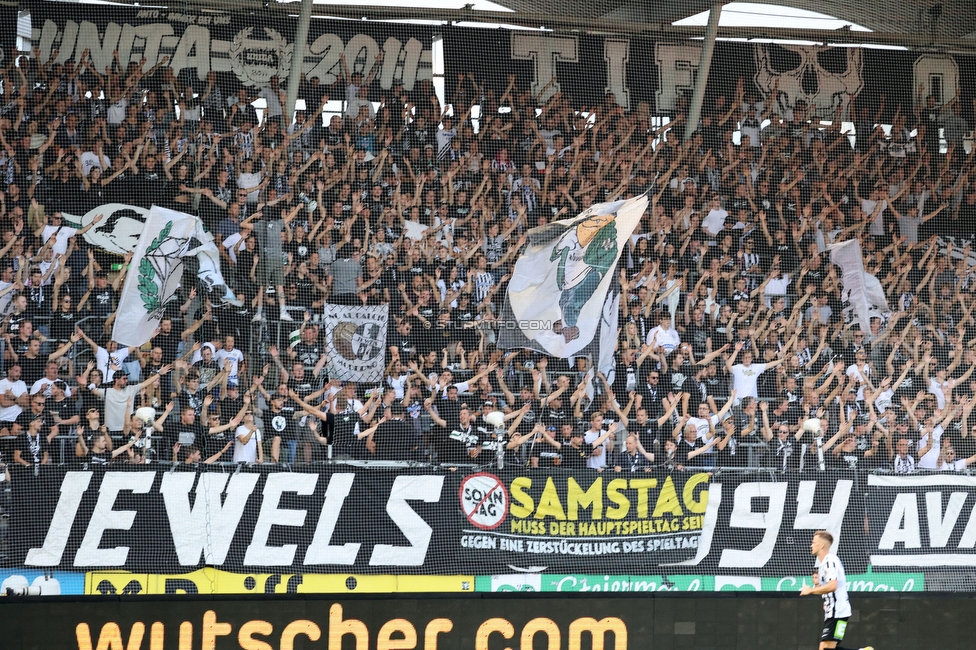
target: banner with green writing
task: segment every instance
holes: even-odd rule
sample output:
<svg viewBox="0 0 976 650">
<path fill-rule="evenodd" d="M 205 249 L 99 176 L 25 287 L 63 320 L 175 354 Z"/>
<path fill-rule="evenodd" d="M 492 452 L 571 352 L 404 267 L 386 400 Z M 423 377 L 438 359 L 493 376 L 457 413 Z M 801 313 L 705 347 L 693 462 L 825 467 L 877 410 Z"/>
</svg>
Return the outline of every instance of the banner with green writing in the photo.
<svg viewBox="0 0 976 650">
<path fill-rule="evenodd" d="M 519 573 L 475 577 L 475 590 L 481 592 L 646 592 L 670 591 L 713 592 L 729 591 L 780 592 L 798 591 L 805 585 L 812 585 L 811 575 L 774 577 L 705 575 L 547 574 Z M 869 567 L 868 573 L 847 575 L 848 589 L 852 592 L 908 592 L 924 590 L 924 573 L 872 573 Z"/>
</svg>

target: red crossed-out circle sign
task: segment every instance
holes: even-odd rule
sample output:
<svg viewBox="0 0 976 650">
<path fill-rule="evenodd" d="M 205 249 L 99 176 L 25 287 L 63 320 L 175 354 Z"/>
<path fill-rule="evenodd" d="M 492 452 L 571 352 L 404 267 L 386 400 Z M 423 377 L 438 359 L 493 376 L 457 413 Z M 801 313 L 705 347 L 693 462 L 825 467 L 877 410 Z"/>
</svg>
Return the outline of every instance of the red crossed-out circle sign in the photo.
<svg viewBox="0 0 976 650">
<path fill-rule="evenodd" d="M 509 496 L 503 481 L 496 476 L 489 473 L 480 472 L 466 476 L 459 487 L 459 498 L 462 510 L 471 524 L 482 529 L 495 529 L 505 520 L 509 505 Z"/>
</svg>

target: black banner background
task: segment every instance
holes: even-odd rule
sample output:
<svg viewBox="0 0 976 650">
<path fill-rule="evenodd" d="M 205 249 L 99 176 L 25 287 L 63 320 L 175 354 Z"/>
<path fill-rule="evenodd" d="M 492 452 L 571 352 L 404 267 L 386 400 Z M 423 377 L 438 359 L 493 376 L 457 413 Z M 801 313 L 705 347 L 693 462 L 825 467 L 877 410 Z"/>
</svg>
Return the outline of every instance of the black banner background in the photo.
<svg viewBox="0 0 976 650">
<path fill-rule="evenodd" d="M 298 572 L 425 573 L 491 573 L 516 562 L 567 571 L 611 567 L 622 569 L 690 559 L 695 555 L 703 517 L 688 508 L 704 509 L 707 498 L 707 474 L 627 475 L 584 473 L 479 474 L 494 485 L 504 484 L 506 497 L 514 480 L 524 512 L 527 498 L 548 512 L 566 510 L 568 516 L 516 517 L 501 508 L 489 524 L 511 533 L 515 521 L 537 529 L 505 537 L 522 541 L 525 554 L 480 548 L 476 542 L 494 533 L 470 522 L 463 507 L 468 477 L 460 473 L 407 470 L 359 469 L 343 465 L 288 473 L 269 466 L 249 468 L 230 475 L 218 468 L 199 472 L 185 466 L 171 473 L 121 466 L 121 470 L 78 472 L 45 466 L 36 478 L 31 471 L 14 467 L 10 539 L 18 562 L 30 567 L 95 568 L 158 572 L 186 571 L 207 564 L 230 570 L 286 569 Z M 601 516 L 596 518 L 592 502 L 569 515 L 568 485 L 599 495 Z M 528 541 L 570 542 L 564 553 L 528 550 Z M 219 489 L 221 513 L 196 509 L 201 498 L 214 500 Z M 568 534 L 564 526 L 589 522 L 589 533 L 579 528 Z M 616 549 L 595 550 L 600 541 L 616 545 Z M 683 531 L 672 533 L 667 529 L 672 520 Z M 121 511 L 133 512 L 129 527 Z M 74 516 L 67 504 L 79 499 Z M 212 543 L 192 536 L 211 534 Z M 657 504 L 668 510 L 653 517 Z M 677 538 L 684 540 L 683 545 L 665 541 Z M 635 546 L 624 550 L 623 539 Z"/>
<path fill-rule="evenodd" d="M 634 111 L 644 101 L 653 113 L 670 114 L 675 92 L 690 94 L 701 41 L 676 41 L 627 35 L 609 36 L 408 24 L 316 18 L 312 20 L 303 68 L 309 78 L 328 89 L 333 99 L 344 98 L 344 85 L 339 81 L 339 54 L 344 52 L 350 69 L 369 73 L 381 48 L 386 54 L 369 96 L 376 102 L 400 79 L 409 94 L 419 90 L 421 80 L 432 79 L 431 44 L 435 30 L 444 36 L 445 83 L 448 102 L 454 96 L 459 74 L 471 73 L 499 98 L 513 73 L 519 89 L 540 91 L 555 75 L 559 90 L 578 108 L 603 105 L 609 92 L 618 92 L 617 104 Z M 202 87 L 208 70 L 250 86 L 263 87 L 273 73 L 286 80 L 295 48 L 296 17 L 283 12 L 260 9 L 229 14 L 184 12 L 177 10 L 41 2 L 30 7 L 35 44 L 44 63 L 58 50 L 57 62 L 77 61 L 87 46 L 97 67 L 109 65 L 113 49 L 119 49 L 123 65 L 147 56 L 147 69 L 168 55 L 176 73 Z M 716 46 L 706 97 L 706 115 L 719 94 L 731 102 L 738 78 L 744 79 L 746 91 L 766 96 L 770 80 L 763 81 L 762 69 L 782 76 L 781 90 L 788 89 L 788 79 L 816 78 L 823 102 L 817 108 L 822 118 L 832 114 L 832 93 L 845 98 L 856 88 L 857 105 L 876 111 L 882 96 L 886 96 L 884 120 L 889 121 L 900 106 L 902 115 L 912 115 L 919 83 L 928 83 L 930 75 L 941 76 L 943 86 L 957 84 L 964 116 L 972 122 L 976 89 L 969 81 L 976 75 L 976 57 L 863 48 L 850 55 L 847 48 L 816 49 L 766 44 L 719 42 Z M 15 42 L 16 9 L 6 8 L 0 16 L 9 27 L 0 45 L 8 53 Z M 845 75 L 853 68 L 860 68 L 858 83 Z"/>
<path fill-rule="evenodd" d="M 560 597 L 536 597 L 532 594 L 425 597 L 330 598 L 326 597 L 142 597 L 138 599 L 0 599 L 0 617 L 4 621 L 5 649 L 28 650 L 148 647 L 147 638 L 158 630 L 168 648 L 174 648 L 182 626 L 192 626 L 194 649 L 202 632 L 204 648 L 313 648 L 335 650 L 356 647 L 466 648 L 485 649 L 546 647 L 617 650 L 632 649 L 814 647 L 822 624 L 822 603 L 818 596 L 738 594 L 678 594 L 661 592 L 641 594 L 577 594 Z M 921 646 L 961 650 L 972 645 L 971 615 L 973 600 L 965 595 L 934 597 L 887 593 L 854 595 L 858 616 L 850 622 L 846 639 L 853 648 L 873 643 L 888 650 L 913 650 Z M 938 612 L 937 624 L 919 626 L 919 612 Z M 390 634 L 390 629 L 405 630 L 416 643 L 404 644 L 405 633 Z M 133 631 L 141 632 L 142 645 L 130 642 Z M 362 647 L 355 644 L 356 633 L 364 639 Z"/>
<path fill-rule="evenodd" d="M 77 472 L 45 465 L 36 478 L 30 469 L 13 468 L 13 505 L 8 536 L 13 567 L 122 570 L 177 574 L 210 564 L 226 571 L 315 573 L 486 574 L 510 572 L 513 565 L 531 571 L 599 573 L 609 571 L 682 573 L 806 575 L 814 564 L 808 548 L 813 531 L 825 527 L 840 536 L 840 555 L 850 574 L 865 570 L 863 485 L 853 473 L 844 472 L 772 478 L 764 474 L 696 474 L 563 472 L 489 473 L 434 472 L 428 469 L 367 469 L 340 465 L 290 472 L 271 467 L 166 471 L 120 466 L 121 470 Z M 475 514 L 473 505 L 492 502 L 484 496 L 503 483 L 496 509 Z"/>
<path fill-rule="evenodd" d="M 200 556 L 194 564 L 182 564 L 174 534 L 174 525 L 186 535 L 202 528 L 217 529 L 215 518 L 199 517 L 187 522 L 167 510 L 164 480 L 181 485 L 170 494 L 193 507 L 204 490 L 200 481 L 208 475 L 227 480 L 220 497 L 225 509 L 232 501 L 227 492 L 232 490 L 246 499 L 238 519 L 231 515 L 224 516 L 234 532 L 223 561 L 208 562 L 226 570 L 294 567 L 303 572 L 343 571 L 369 573 L 437 573 L 457 564 L 455 556 L 439 551 L 450 548 L 460 529 L 460 520 L 445 515 L 445 505 L 456 505 L 456 480 L 453 493 L 447 477 L 424 471 L 338 468 L 333 471 L 284 472 L 270 466 L 250 468 L 232 475 L 219 470 L 197 472 L 191 467 L 178 467 L 174 473 L 121 466 L 121 471 L 90 471 L 91 479 L 81 498 L 60 562 L 61 568 L 116 568 L 134 571 L 183 571 L 205 565 Z M 15 509 L 8 538 L 15 546 L 17 559 L 27 558 L 29 549 L 41 549 L 51 529 L 64 530 L 67 518 L 54 516 L 62 490 L 76 491 L 83 474 L 45 467 L 38 478 L 29 470 L 15 468 L 12 484 Z M 106 528 L 97 549 L 128 547 L 124 563 L 74 564 L 89 530 L 104 522 L 105 508 L 135 512 L 130 529 Z M 336 552 L 325 553 L 331 564 L 302 565 L 317 530 L 324 525 L 334 525 L 333 535 L 320 546 L 340 547 L 346 544 L 362 544 L 353 562 L 336 560 Z M 405 551 L 393 552 L 397 560 L 378 566 L 369 564 L 377 545 L 412 546 L 402 530 L 391 517 L 390 508 L 396 516 L 409 517 L 413 532 L 429 535 L 429 544 L 422 539 L 418 542 L 420 561 L 408 558 Z M 270 551 L 277 562 L 254 563 L 247 558 L 264 505 L 268 549 L 297 544 L 292 561 L 280 562 L 286 553 Z M 112 477 L 112 487 L 125 483 L 112 504 L 105 501 L 98 507 L 106 476 Z M 334 501 L 337 512 L 320 522 L 327 491 L 337 475 Z M 408 506 L 388 505 L 395 486 L 407 488 L 399 494 L 408 499 Z M 272 492 L 278 500 L 277 509 L 292 516 L 287 525 L 273 515 Z M 145 474 L 153 474 L 152 481 L 141 486 L 143 494 L 131 491 Z M 410 479 L 427 479 L 425 483 L 410 486 Z M 237 486 L 232 482 L 245 474 L 249 476 Z M 185 483 L 173 474 L 193 477 Z"/>
<path fill-rule="evenodd" d="M 713 509 L 717 506 L 711 537 L 703 539 L 697 569 L 707 573 L 754 574 L 758 571 L 770 575 L 808 574 L 815 564 L 809 548 L 813 534 L 820 529 L 831 529 L 839 540 L 837 552 L 849 574 L 864 572 L 867 567 L 863 529 L 865 506 L 863 495 L 863 477 L 852 471 L 841 470 L 824 473 L 792 474 L 773 478 L 769 475 L 728 473 L 713 477 L 709 498 Z M 836 518 L 830 520 L 832 510 Z"/>
<path fill-rule="evenodd" d="M 653 114 L 670 114 L 671 106 L 662 104 L 659 91 L 674 87 L 671 78 L 678 68 L 684 91 L 690 98 L 693 76 L 688 67 L 687 53 L 700 47 L 700 41 L 676 42 L 631 36 L 609 37 L 454 27 L 444 31 L 447 98 L 454 96 L 458 73 L 472 72 L 480 82 L 486 82 L 498 98 L 506 87 L 508 74 L 515 74 L 518 88 L 542 90 L 551 77 L 536 78 L 551 69 L 555 74 L 559 89 L 575 108 L 601 106 L 614 85 L 609 78 L 619 72 L 629 93 L 627 101 L 617 96 L 618 104 L 632 110 L 645 101 Z M 716 43 L 706 94 L 705 116 L 719 94 L 732 101 L 738 79 L 744 79 L 746 92 L 765 97 L 767 90 L 760 86 L 759 48 L 764 48 L 770 65 L 779 73 L 804 67 L 819 77 L 819 83 L 838 85 L 833 91 L 841 91 L 842 77 L 852 64 L 846 48 L 834 48 L 804 58 L 778 45 L 725 42 Z M 915 52 L 864 48 L 857 51 L 860 58 L 860 90 L 855 94 L 858 106 L 869 107 L 873 116 L 885 95 L 885 111 L 881 119 L 890 121 L 899 106 L 911 122 L 917 85 L 928 78 L 923 68 L 913 69 L 922 55 Z M 958 69 L 958 86 L 964 116 L 972 122 L 976 89 L 970 82 L 976 72 L 976 57 L 963 55 L 932 55 L 931 59 L 951 59 Z M 817 106 L 821 118 L 833 114 L 826 103 Z M 576 59 L 568 61 L 559 52 L 576 51 Z M 680 63 L 672 66 L 674 53 Z"/>
<path fill-rule="evenodd" d="M 33 4 L 31 12 L 34 45 L 40 50 L 40 62 L 45 63 L 57 52 L 56 62 L 78 61 L 84 49 L 90 47 L 93 63 L 98 70 L 111 63 L 112 50 L 119 49 L 123 67 L 145 55 L 147 69 L 169 55 L 168 65 L 185 81 L 192 80 L 202 93 L 207 73 L 212 70 L 226 79 L 235 79 L 247 86 L 264 87 L 272 74 L 276 74 L 284 85 L 291 68 L 291 58 L 297 54 L 294 39 L 297 19 L 280 11 L 257 10 L 230 14 L 183 12 L 178 9 L 113 7 L 49 2 Z M 350 70 L 370 73 L 377 53 L 382 49 L 385 57 L 371 87 L 371 99 L 377 100 L 399 79 L 407 92 L 417 89 L 421 79 L 431 79 L 430 51 L 432 32 L 427 26 L 390 23 L 312 19 L 303 69 L 308 78 L 330 89 L 331 99 L 345 99 L 345 86 L 341 80 L 340 54 L 344 53 Z"/>
</svg>

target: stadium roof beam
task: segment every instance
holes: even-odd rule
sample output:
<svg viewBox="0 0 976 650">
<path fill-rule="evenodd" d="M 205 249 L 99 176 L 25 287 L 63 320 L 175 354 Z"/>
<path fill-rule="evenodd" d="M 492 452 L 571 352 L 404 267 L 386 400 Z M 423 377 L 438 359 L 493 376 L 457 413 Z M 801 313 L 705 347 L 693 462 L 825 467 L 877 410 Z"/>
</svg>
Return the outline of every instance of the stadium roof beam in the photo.
<svg viewBox="0 0 976 650">
<path fill-rule="evenodd" d="M 751 1 L 770 5 L 771 14 L 779 6 L 806 10 L 828 15 L 880 32 L 884 32 L 957 38 L 976 32 L 976 15 L 972 0 L 915 0 L 911 3 L 888 0 L 782 0 L 772 2 Z M 686 0 L 680 3 L 669 0 L 599 0 L 592 2 L 585 0 L 492 0 L 517 12 L 529 12 L 668 24 L 708 10 L 713 1 L 707 0 Z"/>
<path fill-rule="evenodd" d="M 690 141 L 694 133 L 698 129 L 700 115 L 708 80 L 718 29 L 722 5 L 714 4 L 710 11 L 698 72 L 695 76 L 695 85 L 689 109 L 688 118 L 684 135 L 684 142 Z"/>
<path fill-rule="evenodd" d="M 361 20 L 438 20 L 450 22 L 471 22 L 516 25 L 537 29 L 541 27 L 559 31 L 581 31 L 589 33 L 624 33 L 677 38 L 704 38 L 706 26 L 676 26 L 668 22 L 646 22 L 605 18 L 589 18 L 576 14 L 517 11 L 511 12 L 437 9 L 433 10 L 424 8 L 335 5 L 316 4 L 312 10 L 315 15 Z M 976 38 L 945 37 L 916 32 L 911 33 L 843 30 L 827 30 L 756 27 L 719 27 L 718 38 L 796 40 L 853 45 L 870 44 L 908 47 L 915 49 L 935 49 L 951 51 L 976 51 Z M 297 13 L 297 3 L 281 3 L 270 6 L 276 10 Z M 198 3 L 212 8 L 214 3 L 201 0 L 190 0 L 191 4 Z M 709 4 L 702 3 L 705 10 Z"/>
<path fill-rule="evenodd" d="M 711 3 L 696 1 L 681 3 L 682 15 L 668 16 L 662 21 L 622 18 L 633 12 L 632 8 L 624 12 L 623 3 L 603 2 L 590 3 L 565 0 L 550 2 L 531 0 L 518 1 L 504 0 L 501 4 L 515 8 L 513 12 L 383 6 L 315 4 L 312 10 L 313 16 L 385 21 L 416 20 L 494 24 L 590 33 L 631 34 L 680 39 L 702 39 L 705 34 L 705 26 L 675 26 L 670 19 L 679 19 L 708 9 Z M 918 30 L 918 21 L 901 23 L 889 16 L 884 23 L 890 30 L 875 31 L 798 29 L 755 26 L 719 27 L 718 39 L 801 40 L 842 45 L 874 45 L 897 46 L 915 49 L 973 53 L 976 48 L 976 12 L 960 10 L 958 35 L 943 35 L 944 30 Z M 172 10 L 242 11 L 262 9 L 266 6 L 272 10 L 298 15 L 300 2 L 266 4 L 260 0 L 187 0 L 170 6 Z M 892 3 L 878 0 L 864 0 L 880 13 Z M 655 5 L 676 3 L 647 2 L 652 7 L 641 13 L 645 18 L 659 15 Z M 803 0 L 793 0 L 782 4 L 799 7 L 804 4 Z M 871 28 L 873 21 L 858 19 L 855 23 Z M 133 0 L 120 0 L 119 4 L 138 4 Z M 551 13 L 540 11 L 550 7 L 559 7 Z M 844 20 L 849 18 L 849 12 L 838 12 Z M 944 4 L 959 5 L 956 0 L 947 0 Z M 971 0 L 965 0 L 966 7 L 971 10 Z M 901 14 L 915 14 L 904 9 Z M 900 13 L 892 9 L 889 13 L 894 15 Z M 827 11 L 826 4 L 818 10 Z M 522 6 L 536 9 L 526 11 Z M 840 3 L 828 2 L 831 7 Z"/>
</svg>

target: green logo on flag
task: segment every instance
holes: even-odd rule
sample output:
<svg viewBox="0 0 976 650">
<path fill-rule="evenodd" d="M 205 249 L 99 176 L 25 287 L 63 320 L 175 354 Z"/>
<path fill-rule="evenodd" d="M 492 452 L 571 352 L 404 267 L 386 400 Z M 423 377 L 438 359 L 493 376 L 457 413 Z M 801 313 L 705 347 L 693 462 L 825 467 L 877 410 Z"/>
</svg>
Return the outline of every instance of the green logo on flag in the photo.
<svg viewBox="0 0 976 650">
<path fill-rule="evenodd" d="M 138 286 L 139 293 L 145 308 L 150 315 L 162 309 L 163 303 L 160 296 L 161 286 L 157 279 L 157 271 L 151 260 L 151 256 L 162 247 L 163 242 L 168 238 L 174 222 L 168 221 L 161 231 L 153 240 L 146 250 L 139 264 L 138 271 L 139 275 Z M 163 282 L 166 278 L 160 278 Z"/>
</svg>

